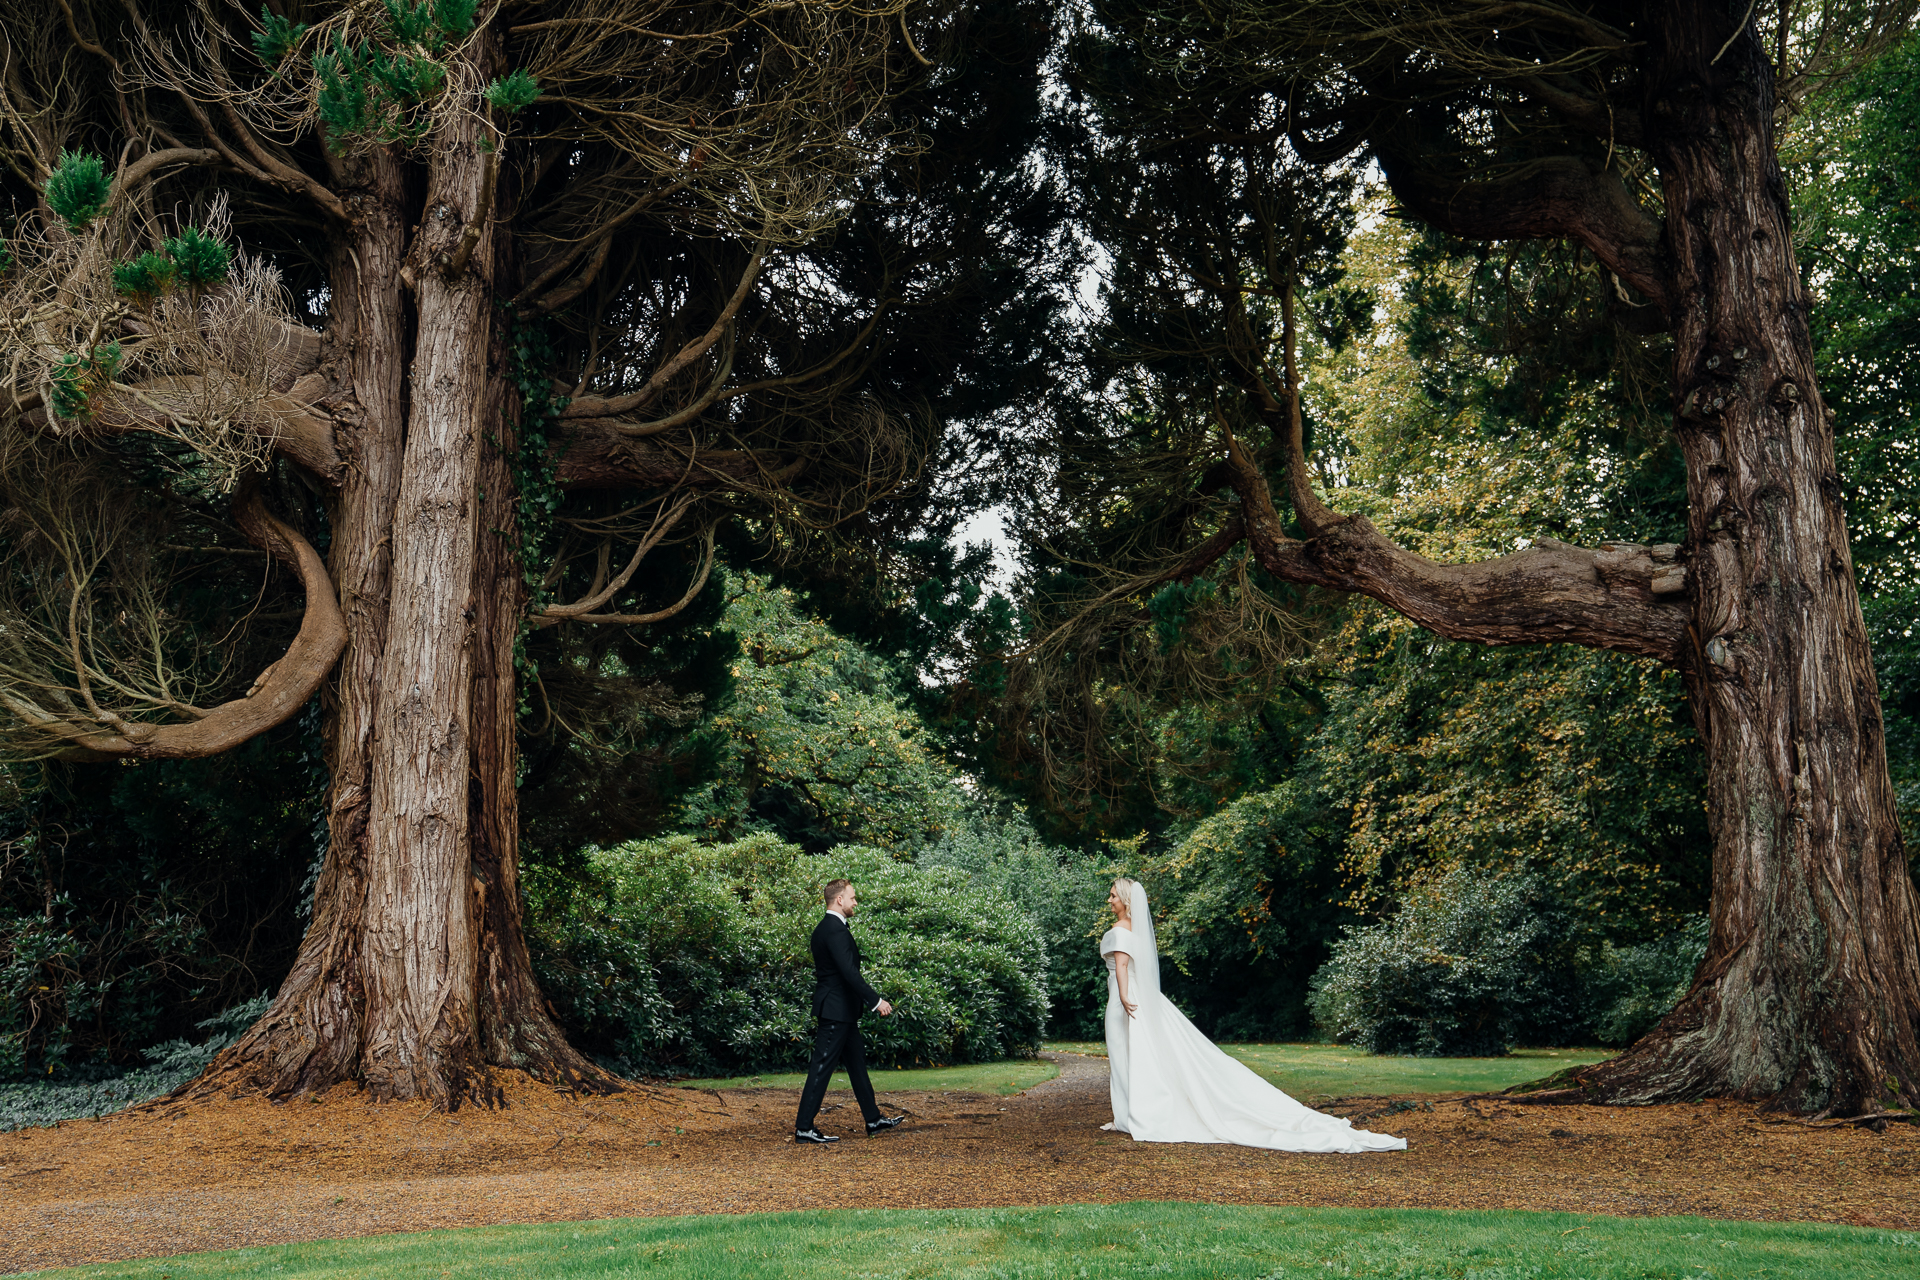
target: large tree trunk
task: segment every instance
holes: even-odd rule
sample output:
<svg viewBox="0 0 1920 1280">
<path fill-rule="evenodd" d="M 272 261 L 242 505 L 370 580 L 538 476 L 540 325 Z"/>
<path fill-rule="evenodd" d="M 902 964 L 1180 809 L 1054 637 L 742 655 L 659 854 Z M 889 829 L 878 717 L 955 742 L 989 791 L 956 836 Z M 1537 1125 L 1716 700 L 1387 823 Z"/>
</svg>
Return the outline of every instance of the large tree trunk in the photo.
<svg viewBox="0 0 1920 1280">
<path fill-rule="evenodd" d="M 1654 1032 L 1620 1057 L 1581 1076 L 1581 1094 L 1623 1103 L 1730 1095 L 1786 1108 L 1854 1115 L 1920 1099 L 1920 917 L 1889 781 L 1877 688 L 1852 569 L 1829 418 L 1816 388 L 1808 308 L 1789 237 L 1787 195 L 1774 153 L 1771 67 L 1750 31 L 1713 61 L 1741 7 L 1696 0 L 1650 7 L 1648 131 L 1663 181 L 1675 327 L 1676 426 L 1688 467 L 1691 652 L 1681 659 L 1708 762 L 1708 806 L 1715 847 L 1709 951 L 1688 995 Z"/>
<path fill-rule="evenodd" d="M 408 201 L 408 173 L 392 153 L 378 152 L 355 166 L 354 233 L 334 254 L 333 377 L 347 411 L 350 460 L 333 513 L 332 565 L 351 633 L 330 709 L 330 845 L 318 883 L 312 926 L 270 1012 L 219 1058 L 197 1087 L 240 1087 L 278 1098 L 356 1082 L 377 1098 L 425 1098 L 444 1108 L 499 1098 L 489 1069 L 503 1066 L 598 1089 L 615 1083 L 568 1045 L 541 1003 L 521 928 L 518 875 L 513 646 L 521 618 L 513 509 L 511 409 L 492 295 L 512 292 L 487 223 L 485 160 L 469 118 L 435 146 L 424 201 Z M 448 271 L 470 222 L 482 228 L 467 270 Z"/>
</svg>

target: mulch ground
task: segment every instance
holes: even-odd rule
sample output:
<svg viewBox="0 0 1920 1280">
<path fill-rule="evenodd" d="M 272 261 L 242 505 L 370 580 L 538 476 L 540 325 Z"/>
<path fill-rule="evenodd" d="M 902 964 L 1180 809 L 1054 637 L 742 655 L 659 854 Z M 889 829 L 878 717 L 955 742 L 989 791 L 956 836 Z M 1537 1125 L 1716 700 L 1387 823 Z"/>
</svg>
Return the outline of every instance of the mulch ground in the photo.
<svg viewBox="0 0 1920 1280">
<path fill-rule="evenodd" d="M 1137 1144 L 1097 1129 L 1108 1117 L 1104 1060 L 1061 1054 L 1062 1076 L 1016 1097 L 904 1092 L 882 1094 L 882 1104 L 915 1117 L 898 1131 L 867 1141 L 849 1094 L 831 1094 L 822 1125 L 850 1136 L 829 1148 L 791 1144 L 794 1091 L 648 1089 L 580 1101 L 524 1081 L 508 1089 L 508 1108 L 441 1115 L 415 1104 L 374 1105 L 342 1089 L 316 1101 L 278 1105 L 251 1098 L 182 1105 L 0 1136 L 0 1272 L 304 1240 L 480 1225 L 632 1216 L 857 1207 L 966 1207 L 1166 1199 L 1246 1204 L 1553 1210 L 1621 1215 L 1679 1214 L 1920 1229 L 1920 1129 L 1810 1128 L 1728 1103 L 1627 1109 L 1545 1106 L 1457 1098 L 1362 1123 L 1409 1139 L 1409 1151 L 1358 1156 L 1296 1155 L 1222 1146 Z M 1332 1109 L 1351 1116 L 1379 1110 L 1386 1100 L 1348 1100 Z"/>
</svg>

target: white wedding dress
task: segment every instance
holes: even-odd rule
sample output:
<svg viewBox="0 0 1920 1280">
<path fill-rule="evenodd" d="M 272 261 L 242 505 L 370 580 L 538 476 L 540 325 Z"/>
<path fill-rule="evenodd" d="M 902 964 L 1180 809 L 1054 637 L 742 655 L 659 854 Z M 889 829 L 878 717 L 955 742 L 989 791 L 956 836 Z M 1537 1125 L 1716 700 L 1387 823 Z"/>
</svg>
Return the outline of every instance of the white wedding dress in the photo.
<svg viewBox="0 0 1920 1280">
<path fill-rule="evenodd" d="M 1142 927 L 1135 931 L 1116 926 L 1102 937 L 1099 948 L 1108 970 L 1109 999 L 1105 1021 L 1115 1130 L 1126 1131 L 1137 1141 L 1226 1143 L 1293 1152 L 1352 1153 L 1406 1149 L 1405 1139 L 1353 1128 L 1351 1121 L 1312 1110 L 1272 1085 L 1210 1042 L 1160 991 L 1157 952 L 1145 892 L 1136 884 L 1131 891 L 1131 920 Z M 1129 955 L 1129 991 L 1138 1012 L 1130 1018 L 1120 1001 L 1115 956 L 1118 951 Z"/>
</svg>

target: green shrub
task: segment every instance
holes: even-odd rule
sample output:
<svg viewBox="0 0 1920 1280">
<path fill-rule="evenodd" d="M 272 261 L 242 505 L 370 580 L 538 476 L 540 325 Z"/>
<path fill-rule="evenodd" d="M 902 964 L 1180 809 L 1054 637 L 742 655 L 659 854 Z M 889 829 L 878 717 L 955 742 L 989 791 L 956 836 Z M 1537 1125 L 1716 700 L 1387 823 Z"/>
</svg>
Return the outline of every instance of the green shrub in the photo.
<svg viewBox="0 0 1920 1280">
<path fill-rule="evenodd" d="M 1577 960 L 1568 919 L 1535 876 L 1491 876 L 1480 868 L 1458 867 L 1427 883 L 1412 886 L 1394 916 L 1347 932 L 1312 982 L 1313 1018 L 1334 1040 L 1374 1053 L 1426 1056 L 1499 1056 L 1518 1043 L 1565 1043 L 1583 1031 Z"/>
<path fill-rule="evenodd" d="M 54 1124 L 62 1120 L 97 1117 L 168 1092 L 196 1076 L 224 1049 L 265 1013 L 271 999 L 265 994 L 195 1024 L 210 1035 L 196 1042 L 178 1038 L 145 1051 L 146 1065 L 133 1071 L 79 1080 L 68 1077 L 0 1084 L 0 1132 Z"/>
<path fill-rule="evenodd" d="M 1651 1030 L 1684 996 L 1705 953 L 1708 937 L 1708 919 L 1704 915 L 1662 938 L 1630 948 L 1605 944 L 1587 976 L 1591 1039 L 1604 1046 L 1630 1045 Z"/>
<path fill-rule="evenodd" d="M 111 182 L 100 156 L 63 150 L 43 190 L 47 204 L 75 235 L 82 232 L 105 211 L 111 192 Z"/>
<path fill-rule="evenodd" d="M 282 981 L 301 939 L 301 908 L 312 896 L 302 885 L 327 832 L 313 823 L 324 778 L 316 709 L 221 756 L 114 767 L 48 764 L 39 787 L 0 811 L 0 1082 L 98 1080 L 136 1068 L 158 1042 L 202 1038 L 193 1029 L 212 1015 Z"/>
<path fill-rule="evenodd" d="M 1143 859 L 1140 872 L 1158 916 L 1158 942 L 1168 961 L 1161 967 L 1165 992 L 1207 1034 L 1215 1039 L 1265 1041 L 1295 1038 L 1309 1028 L 1308 987 L 1351 911 L 1339 906 L 1341 837 L 1349 819 L 1296 778 L 1221 805 L 1159 856 Z"/>
<path fill-rule="evenodd" d="M 961 871 L 977 884 L 1006 897 L 1036 926 L 1047 956 L 1047 1010 L 1044 1034 L 1055 1039 L 1098 1039 L 1103 1033 L 1107 974 L 1097 949 L 1099 937 L 1111 923 L 1105 904 L 1110 881 L 1122 871 L 1108 859 L 1080 854 L 1044 842 L 1019 810 L 1001 812 L 976 801 L 917 859 L 921 868 Z"/>
<path fill-rule="evenodd" d="M 951 868 L 917 868 L 874 848 L 844 847 L 816 856 L 764 834 L 712 846 L 679 836 L 587 851 L 581 866 L 561 870 L 529 867 L 526 885 L 528 933 L 540 982 L 578 1043 L 626 1073 L 725 1074 L 803 1066 L 811 1043 L 813 974 L 808 938 L 821 913 L 819 886 L 837 876 L 855 880 L 862 904 L 856 926 L 868 979 L 900 1006 L 895 1016 L 863 1020 L 869 1058 L 877 1065 L 986 1061 L 1035 1051 L 1046 1009 L 1044 942 L 1031 921 L 1001 892 Z"/>
</svg>

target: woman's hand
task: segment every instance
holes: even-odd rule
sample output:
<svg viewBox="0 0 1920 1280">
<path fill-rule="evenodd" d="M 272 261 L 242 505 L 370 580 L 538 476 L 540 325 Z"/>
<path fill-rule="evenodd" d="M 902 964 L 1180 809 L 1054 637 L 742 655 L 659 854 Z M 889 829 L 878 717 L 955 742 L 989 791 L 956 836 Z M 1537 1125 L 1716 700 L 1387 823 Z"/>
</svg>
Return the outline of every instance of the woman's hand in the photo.
<svg viewBox="0 0 1920 1280">
<path fill-rule="evenodd" d="M 1133 1017 L 1137 1015 L 1137 1004 L 1126 1000 L 1123 995 L 1121 1002 L 1126 1010 L 1129 1017 Z"/>
</svg>

